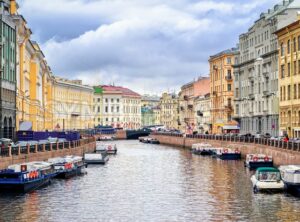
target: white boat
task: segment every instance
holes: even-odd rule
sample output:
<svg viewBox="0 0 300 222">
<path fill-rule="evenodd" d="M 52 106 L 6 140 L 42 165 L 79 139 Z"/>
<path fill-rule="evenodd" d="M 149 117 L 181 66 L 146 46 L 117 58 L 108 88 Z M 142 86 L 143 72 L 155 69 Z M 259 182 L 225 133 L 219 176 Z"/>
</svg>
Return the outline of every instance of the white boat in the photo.
<svg viewBox="0 0 300 222">
<path fill-rule="evenodd" d="M 256 169 L 260 167 L 273 167 L 273 160 L 272 156 L 267 155 L 263 154 L 248 154 L 246 155 L 245 166 L 251 169 Z"/>
<path fill-rule="evenodd" d="M 101 137 L 97 140 L 100 141 L 110 141 L 114 140 L 114 136 L 107 135 L 104 135 L 100 136 Z"/>
<path fill-rule="evenodd" d="M 283 182 L 284 182 L 286 190 L 289 192 L 298 196 L 300 195 L 300 165 L 282 165 L 284 166 L 280 166 L 279 168 Z"/>
<path fill-rule="evenodd" d="M 88 153 L 84 154 L 84 159 L 85 163 L 90 164 L 105 164 L 109 159 L 108 155 L 106 154 L 108 153 Z"/>
<path fill-rule="evenodd" d="M 85 166 L 86 166 L 81 156 L 64 156 L 66 157 L 62 157 L 52 158 L 47 161 L 55 166 L 54 167 L 54 168 L 57 172 L 57 178 L 70 178 L 70 177 L 82 174 Z"/>
<path fill-rule="evenodd" d="M 280 192 L 284 190 L 284 183 L 281 178 L 280 172 L 277 168 L 271 167 L 261 167 L 257 169 L 255 174 L 251 177 L 251 181 L 253 186 L 253 190 L 256 194 L 256 192 L 267 191 Z"/>
<path fill-rule="evenodd" d="M 203 143 L 196 143 L 198 144 L 193 144 L 192 147 L 192 153 L 199 155 L 211 155 L 213 154 L 212 150 L 212 146 L 211 144 Z"/>
<path fill-rule="evenodd" d="M 222 148 L 215 148 L 213 149 L 212 149 L 215 156 L 219 158 L 219 159 L 226 160 L 237 160 L 241 159 L 241 153 L 239 149 Z"/>
<path fill-rule="evenodd" d="M 96 153 L 104 153 L 106 152 L 108 154 L 117 154 L 117 145 L 115 144 L 111 144 L 97 143 L 96 148 Z"/>
</svg>

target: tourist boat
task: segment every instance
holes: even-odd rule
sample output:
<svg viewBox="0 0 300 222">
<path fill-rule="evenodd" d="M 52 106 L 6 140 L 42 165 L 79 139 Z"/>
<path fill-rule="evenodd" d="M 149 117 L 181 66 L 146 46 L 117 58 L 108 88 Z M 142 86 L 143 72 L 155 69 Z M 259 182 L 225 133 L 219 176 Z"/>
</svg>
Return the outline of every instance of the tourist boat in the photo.
<svg viewBox="0 0 300 222">
<path fill-rule="evenodd" d="M 280 170 L 282 179 L 285 185 L 285 188 L 287 191 L 288 192 L 298 196 L 300 195 L 300 165 L 283 165 L 285 166 L 280 166 L 279 169 Z"/>
<path fill-rule="evenodd" d="M 273 167 L 273 161 L 272 156 L 270 156 L 262 154 L 248 154 L 247 153 L 246 158 L 244 165 L 249 168 L 251 169 L 255 169 L 261 167 Z"/>
<path fill-rule="evenodd" d="M 258 192 L 268 191 L 275 192 L 280 192 L 284 190 L 284 182 L 282 181 L 280 172 L 277 168 L 271 167 L 261 167 L 257 169 L 255 174 L 251 176 L 251 181 L 253 186 L 253 190 L 255 193 Z"/>
<path fill-rule="evenodd" d="M 82 174 L 84 169 L 86 165 L 84 162 L 82 157 L 78 156 L 68 156 L 64 157 L 52 158 L 47 161 L 52 164 L 53 164 L 54 168 L 57 172 L 56 178 L 64 178 L 64 179 L 68 178 Z"/>
<path fill-rule="evenodd" d="M 0 171 L 0 191 L 6 191 L 27 192 L 32 191 L 38 188 L 49 184 L 51 179 L 56 176 L 56 172 L 54 168 L 53 164 L 46 162 L 29 162 L 27 163 L 17 164 L 9 166 L 7 169 Z"/>
<path fill-rule="evenodd" d="M 238 149 L 234 149 L 233 151 L 233 149 L 225 148 L 216 148 L 212 150 L 214 151 L 213 152 L 216 157 L 223 160 L 237 160 L 241 159 L 241 153 Z"/>
<path fill-rule="evenodd" d="M 88 153 L 84 154 L 84 159 L 85 163 L 90 164 L 106 164 L 106 163 L 109 159 L 107 152 L 100 152 L 96 153 Z"/>
<path fill-rule="evenodd" d="M 191 148 L 192 153 L 196 154 L 197 155 L 212 155 L 213 153 L 212 149 L 212 145 L 210 144 L 203 143 L 199 143 L 197 144 L 193 144 L 192 146 L 192 150 Z"/>
<path fill-rule="evenodd" d="M 110 141 L 114 140 L 114 137 L 109 135 L 103 135 L 102 137 L 101 135 L 99 139 L 98 137 L 98 141 Z"/>
<path fill-rule="evenodd" d="M 149 137 L 139 137 L 139 141 L 143 143 L 157 144 L 161 144 L 160 143 L 157 139 Z"/>
<path fill-rule="evenodd" d="M 100 153 L 115 154 L 113 155 L 117 154 L 117 145 L 115 144 L 107 144 L 97 143 L 96 149 L 96 153 Z"/>
</svg>

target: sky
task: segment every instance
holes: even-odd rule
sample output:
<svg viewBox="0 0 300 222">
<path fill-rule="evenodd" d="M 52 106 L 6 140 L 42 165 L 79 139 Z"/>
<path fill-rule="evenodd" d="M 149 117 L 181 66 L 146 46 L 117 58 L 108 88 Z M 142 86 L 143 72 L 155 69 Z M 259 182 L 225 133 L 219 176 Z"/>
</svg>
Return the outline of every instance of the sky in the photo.
<svg viewBox="0 0 300 222">
<path fill-rule="evenodd" d="M 19 13 L 25 17 L 33 33 L 32 39 L 39 43 L 54 74 L 60 76 L 72 79 L 82 79 L 84 83 L 92 85 L 109 84 L 119 85 L 127 87 L 142 94 L 159 94 L 163 92 L 169 92 L 178 91 L 182 85 L 201 76 L 208 76 L 209 72 L 208 60 L 210 56 L 229 48 L 235 47 L 238 42 L 239 35 L 247 30 L 259 16 L 261 12 L 265 12 L 281 0 L 142 0 L 19 0 Z"/>
</svg>

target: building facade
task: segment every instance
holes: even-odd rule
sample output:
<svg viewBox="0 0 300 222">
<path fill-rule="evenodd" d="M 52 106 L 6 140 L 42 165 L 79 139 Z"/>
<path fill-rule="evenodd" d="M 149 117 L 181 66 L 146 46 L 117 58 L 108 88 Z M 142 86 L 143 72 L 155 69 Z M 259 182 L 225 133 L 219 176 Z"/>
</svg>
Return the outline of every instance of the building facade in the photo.
<svg viewBox="0 0 300 222">
<path fill-rule="evenodd" d="M 0 100 L 1 105 L 0 112 L 0 138 L 9 138 L 13 139 L 15 134 L 14 133 L 16 125 L 16 46 L 16 27 L 11 17 L 11 8 L 12 6 L 10 0 L 0 0 L 0 26 L 1 36 L 0 34 L 1 42 L 1 55 L 0 62 L 1 70 L 0 89 L 1 87 Z"/>
<path fill-rule="evenodd" d="M 294 20 L 297 16 L 297 10 L 299 10 L 299 1 L 283 1 L 282 4 L 278 4 L 266 12 L 261 14 L 259 19 L 250 27 L 247 33 L 240 35 L 239 40 L 239 44 L 240 54 L 235 65 L 235 118 L 240 123 L 241 133 L 249 133 L 254 134 L 258 133 L 263 134 L 267 133 L 273 136 L 278 136 L 279 132 L 279 102 L 278 79 L 278 40 L 274 32 L 287 23 Z"/>
<path fill-rule="evenodd" d="M 142 96 L 141 105 L 142 125 L 143 127 L 146 126 L 156 125 L 156 112 L 155 114 L 154 108 L 156 108 L 158 107 L 160 102 L 160 98 L 157 96 L 144 95 Z"/>
<path fill-rule="evenodd" d="M 181 87 L 181 91 L 179 93 L 179 123 L 178 123 L 180 131 L 187 133 L 192 133 L 195 127 L 194 108 L 194 82 L 189 82 L 191 83 L 186 84 Z"/>
<path fill-rule="evenodd" d="M 59 130 L 78 130 L 85 129 L 94 128 L 94 118 L 93 105 L 94 91 L 93 87 L 87 86 L 82 84 L 81 80 L 69 80 L 55 77 L 53 87 L 53 93 L 54 97 L 53 102 L 53 115 L 54 129 Z"/>
<path fill-rule="evenodd" d="M 167 129 L 178 129 L 179 127 L 179 108 L 178 97 L 176 94 L 164 93 L 163 93 L 161 98 L 160 99 L 160 106 L 159 104 L 160 110 L 160 124 L 164 125 L 166 128 Z"/>
<path fill-rule="evenodd" d="M 199 96 L 194 99 L 195 111 L 196 126 L 195 130 L 199 133 L 211 133 L 212 129 L 211 114 L 211 104 L 210 93 L 207 94 L 203 96 Z"/>
<path fill-rule="evenodd" d="M 94 87 L 95 92 L 94 97 L 95 104 L 94 105 L 95 121 L 95 125 L 112 126 L 117 128 L 132 129 L 137 129 L 141 127 L 141 96 L 138 94 L 127 88 L 122 87 L 118 86 L 104 85 Z"/>
<path fill-rule="evenodd" d="M 279 105 L 280 121 L 280 134 L 283 135 L 288 134 L 289 137 L 300 137 L 300 58 L 300 17 L 298 14 L 298 20 L 283 28 L 278 30 L 276 33 L 278 37 L 279 47 L 279 68 L 280 66 L 279 75 L 279 97 L 280 101 Z"/>
<path fill-rule="evenodd" d="M 233 108 L 234 92 L 234 88 L 233 81 L 234 83 L 233 72 L 233 67 L 235 55 L 238 52 L 236 48 L 232 48 L 221 52 L 213 56 L 211 56 L 209 61 L 210 67 L 211 91 L 210 89 L 211 108 L 212 133 L 217 134 L 233 131 L 237 132 L 239 128 L 237 123 L 232 119 L 234 112 Z"/>
</svg>

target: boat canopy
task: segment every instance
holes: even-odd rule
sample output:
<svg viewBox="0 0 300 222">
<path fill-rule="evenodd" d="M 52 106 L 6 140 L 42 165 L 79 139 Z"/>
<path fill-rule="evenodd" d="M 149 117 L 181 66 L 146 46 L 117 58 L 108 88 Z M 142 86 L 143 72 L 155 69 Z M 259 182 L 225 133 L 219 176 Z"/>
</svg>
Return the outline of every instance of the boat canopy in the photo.
<svg viewBox="0 0 300 222">
<path fill-rule="evenodd" d="M 278 172 L 280 171 L 276 168 L 272 167 L 261 167 L 257 169 L 258 174 L 259 173 L 264 172 Z"/>
</svg>

